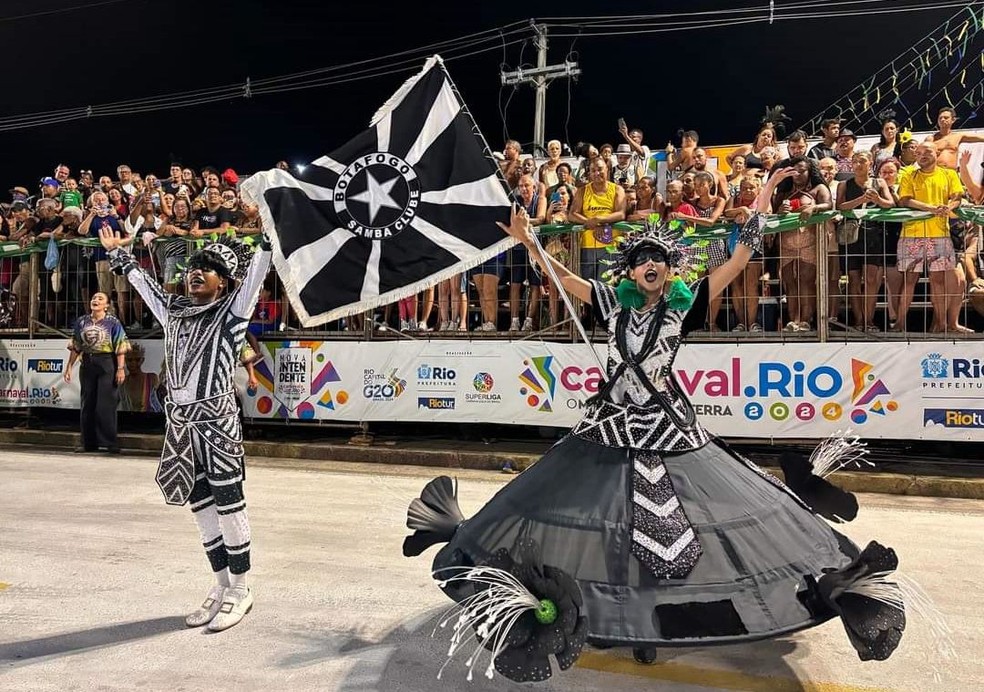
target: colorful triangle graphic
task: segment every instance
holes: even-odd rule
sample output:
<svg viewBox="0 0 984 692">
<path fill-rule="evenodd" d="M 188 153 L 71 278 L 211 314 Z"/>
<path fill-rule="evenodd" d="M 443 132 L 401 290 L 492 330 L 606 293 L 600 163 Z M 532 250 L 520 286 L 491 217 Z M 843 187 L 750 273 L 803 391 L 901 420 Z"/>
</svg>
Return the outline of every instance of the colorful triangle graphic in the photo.
<svg viewBox="0 0 984 692">
<path fill-rule="evenodd" d="M 869 410 L 873 413 L 884 416 L 887 414 L 881 402 L 877 401 L 871 406 Z"/>
<path fill-rule="evenodd" d="M 855 406 L 865 406 L 877 397 L 884 395 L 889 395 L 891 393 L 881 380 L 879 380 L 874 383 L 862 397 L 855 402 Z"/>
<path fill-rule="evenodd" d="M 311 390 L 311 394 L 317 394 L 326 383 L 342 381 L 336 370 L 332 362 L 329 360 L 319 373 L 312 379 Z"/>
<path fill-rule="evenodd" d="M 539 394 L 544 392 L 543 388 L 540 384 L 536 377 L 530 369 L 526 369 L 519 377 L 520 381 L 527 385 L 530 389 Z"/>
<path fill-rule="evenodd" d="M 856 359 L 852 359 L 852 376 L 853 386 L 852 401 L 856 400 L 859 395 L 864 389 L 866 375 L 871 371 L 873 366 L 867 362 Z M 857 404 L 861 406 L 862 402 L 855 402 Z"/>
<path fill-rule="evenodd" d="M 332 410 L 335 408 L 330 389 L 329 390 L 325 390 L 325 392 L 322 396 L 318 402 L 319 406 Z"/>
<path fill-rule="evenodd" d="M 549 399 L 545 399 L 543 403 L 538 410 L 542 412 L 552 412 L 552 408 Z"/>
</svg>

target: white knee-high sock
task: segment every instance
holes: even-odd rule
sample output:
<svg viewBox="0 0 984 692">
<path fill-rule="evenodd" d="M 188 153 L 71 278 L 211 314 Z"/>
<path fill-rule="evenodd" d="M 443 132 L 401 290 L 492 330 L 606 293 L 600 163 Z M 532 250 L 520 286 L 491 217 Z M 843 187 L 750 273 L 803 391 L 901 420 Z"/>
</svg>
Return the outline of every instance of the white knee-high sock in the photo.
<svg viewBox="0 0 984 692">
<path fill-rule="evenodd" d="M 199 529 L 202 542 L 216 578 L 219 585 L 229 587 L 228 569 L 226 567 L 227 560 L 219 517 L 215 504 L 211 504 L 193 512 L 193 516 Z"/>
</svg>

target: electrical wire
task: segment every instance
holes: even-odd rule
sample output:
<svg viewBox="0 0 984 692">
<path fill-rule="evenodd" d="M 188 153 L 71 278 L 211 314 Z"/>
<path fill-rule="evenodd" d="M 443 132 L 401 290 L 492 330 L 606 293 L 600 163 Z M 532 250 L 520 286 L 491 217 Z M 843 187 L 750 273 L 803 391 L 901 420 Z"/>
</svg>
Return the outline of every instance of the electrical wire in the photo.
<svg viewBox="0 0 984 692">
<path fill-rule="evenodd" d="M 59 123 L 89 117 L 109 115 L 123 115 L 211 102 L 246 96 L 244 83 L 180 92 L 147 98 L 113 102 L 98 105 L 4 117 L 0 119 L 0 131 Z M 419 69 L 420 56 L 373 68 L 351 71 L 335 77 L 326 77 L 313 81 L 292 84 L 265 86 L 266 81 L 250 82 L 250 93 L 257 95 L 279 93 L 341 84 Z M 460 44 L 443 58 L 446 62 L 500 49 L 498 35 L 495 44 L 472 50 L 466 49 L 487 42 L 483 40 Z M 501 43 L 503 47 L 523 42 L 525 37 Z M 348 65 L 364 64 L 368 61 L 359 61 Z M 518 32 L 503 32 L 504 37 Z M 193 99 L 195 103 L 184 103 L 188 99 Z M 430 46 L 420 49 L 427 51 Z M 336 66 L 340 69 L 349 66 Z"/>
<path fill-rule="evenodd" d="M 102 1 L 88 3 L 64 8 L 59 8 L 34 12 L 25 14 L 5 17 L 0 17 L 0 23 L 58 14 L 87 9 L 114 4 L 120 4 L 124 2 L 131 2 L 131 0 L 100 0 Z"/>
<path fill-rule="evenodd" d="M 518 21 L 496 28 L 374 58 L 241 83 L 88 106 L 10 116 L 0 118 L 0 131 L 47 125 L 92 117 L 140 113 L 199 105 L 255 95 L 272 94 L 337 85 L 409 71 L 416 68 L 421 58 L 437 48 L 447 53 L 446 61 L 459 59 L 522 43 L 525 49 L 526 38 L 512 38 L 535 30 L 536 25 L 559 30 L 551 33 L 552 38 L 620 36 L 736 26 L 766 22 L 831 18 L 878 14 L 895 14 L 960 6 L 964 9 L 984 4 L 981 0 L 973 2 L 943 2 L 929 6 L 909 5 L 884 8 L 829 10 L 835 7 L 855 7 L 885 0 L 841 0 L 837 1 L 813 0 L 785 6 L 774 12 L 764 11 L 761 6 L 697 12 L 611 17 L 550 18 L 543 20 Z M 688 16 L 684 21 L 643 24 L 639 21 Z M 74 8 L 80 9 L 118 1 L 105 0 Z M 790 11 L 825 8 L 806 14 Z M 694 20 L 695 15 L 712 19 Z"/>
<path fill-rule="evenodd" d="M 582 31 L 580 35 L 595 37 L 635 35 L 672 32 L 691 29 L 719 28 L 757 23 L 761 23 L 796 20 L 810 20 L 886 14 L 894 14 L 944 9 L 954 7 L 966 7 L 967 3 L 963 0 L 953 0 L 932 5 L 923 5 L 895 6 L 883 9 L 848 10 L 828 12 L 794 13 L 768 15 L 722 20 L 689 20 L 674 22 L 661 22 L 657 24 L 648 24 L 637 22 L 625 25 L 626 28 L 615 31 L 600 31 L 587 24 L 576 24 L 572 26 Z M 571 37 L 576 34 L 553 31 L 551 37 Z M 567 25 L 546 23 L 547 28 L 570 29 Z M 617 25 L 604 25 L 596 28 L 609 29 Z"/>
<path fill-rule="evenodd" d="M 565 144 L 570 147 L 569 125 L 572 111 L 572 82 L 577 78 L 573 77 L 566 80 L 567 94 L 567 106 L 564 127 Z M 569 49 L 565 60 L 571 62 L 577 62 L 578 53 L 574 49 L 578 39 L 574 38 Z"/>
<path fill-rule="evenodd" d="M 505 36 L 528 32 L 530 27 L 527 22 L 520 21 L 511 23 L 497 28 L 435 43 L 429 45 L 341 65 L 324 67 L 306 71 L 274 77 L 254 80 L 253 85 L 264 86 L 330 72 L 348 71 L 353 67 L 382 61 L 386 62 L 386 67 L 391 66 L 391 60 L 398 57 L 413 55 L 413 60 L 418 60 L 418 56 L 424 54 L 428 55 L 449 49 L 463 48 L 454 44 L 467 43 L 469 47 L 483 42 L 504 40 Z M 523 26 L 510 29 L 518 24 Z"/>
<path fill-rule="evenodd" d="M 569 24 L 584 25 L 582 20 L 600 23 L 620 23 L 624 22 L 635 23 L 639 20 L 646 20 L 669 19 L 677 17 L 712 16 L 756 13 L 769 15 L 769 9 L 760 5 L 739 8 L 637 15 L 613 15 L 605 17 L 594 16 L 554 17 L 538 18 L 536 23 L 548 25 L 559 26 Z M 812 0 L 803 2 L 784 5 L 775 9 L 777 18 L 780 12 L 794 10 L 803 10 L 848 5 L 886 4 L 886 0 Z M 980 5 L 984 0 L 972 0 L 960 3 L 968 7 L 972 5 Z"/>
<path fill-rule="evenodd" d="M 257 95 L 279 93 L 336 85 L 394 74 L 403 73 L 419 70 L 419 60 L 407 61 L 406 65 L 386 70 L 375 70 L 371 73 L 352 76 L 347 75 L 310 82 L 280 87 L 255 88 L 251 89 L 252 94 Z M 443 61 L 447 62 L 499 49 L 497 45 L 461 54 L 444 57 Z M 525 39 L 518 39 L 506 45 L 512 45 L 525 42 Z"/>
</svg>

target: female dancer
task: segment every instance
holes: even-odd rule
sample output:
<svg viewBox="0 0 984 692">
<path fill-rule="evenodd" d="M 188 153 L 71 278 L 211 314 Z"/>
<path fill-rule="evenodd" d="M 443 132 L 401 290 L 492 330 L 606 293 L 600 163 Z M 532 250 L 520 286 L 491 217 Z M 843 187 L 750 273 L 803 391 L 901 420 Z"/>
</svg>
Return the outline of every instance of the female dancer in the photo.
<svg viewBox="0 0 984 692">
<path fill-rule="evenodd" d="M 674 358 L 684 336 L 703 324 L 710 296 L 720 293 L 742 270 L 760 244 L 764 218 L 758 213 L 741 228 L 734 253 L 724 266 L 688 289 L 672 274 L 684 255 L 675 239 L 660 228 L 625 238 L 614 257 L 615 272 L 624 278 L 617 288 L 575 275 L 539 249 L 525 213 L 519 212 L 504 229 L 542 262 L 550 262 L 565 289 L 593 307 L 599 319 L 607 322 L 609 335 L 608 378 L 570 434 L 502 490 L 475 516 L 463 522 L 449 478 L 433 480 L 411 505 L 407 525 L 417 531 L 404 542 L 404 555 L 417 555 L 432 544 L 449 541 L 434 559 L 434 570 L 442 588 L 463 607 L 465 623 L 477 612 L 476 635 L 492 652 L 493 666 L 514 681 L 541 680 L 550 675 L 546 654 L 555 654 L 562 669 L 573 664 L 583 642 L 634 647 L 638 661 L 653 662 L 656 647 L 735 643 L 782 635 L 812 626 L 841 613 L 862 658 L 887 658 L 901 637 L 901 612 L 857 596 L 879 621 L 867 618 L 840 596 L 874 567 L 881 573 L 895 568 L 893 552 L 874 543 L 862 552 L 820 518 L 788 488 L 705 432 L 671 375 Z M 770 178 L 755 208 L 765 210 L 775 186 L 795 173 L 787 168 Z M 511 568 L 523 588 L 484 587 Z M 503 590 L 522 594 L 522 599 L 496 598 Z"/>
</svg>

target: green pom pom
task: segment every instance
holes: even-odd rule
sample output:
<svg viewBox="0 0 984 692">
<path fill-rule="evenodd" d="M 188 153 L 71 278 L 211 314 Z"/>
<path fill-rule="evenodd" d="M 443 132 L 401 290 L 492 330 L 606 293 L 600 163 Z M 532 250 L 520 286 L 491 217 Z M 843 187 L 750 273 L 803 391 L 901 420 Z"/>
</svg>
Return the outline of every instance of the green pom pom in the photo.
<svg viewBox="0 0 984 692">
<path fill-rule="evenodd" d="M 682 225 L 682 221 L 678 220 L 679 219 L 675 219 L 670 221 L 668 225 L 670 229 L 675 231 L 676 230 Z"/>
<path fill-rule="evenodd" d="M 622 307 L 640 309 L 646 304 L 646 295 L 639 291 L 634 281 L 627 279 L 623 279 L 616 288 L 616 293 L 619 301 Z"/>
<path fill-rule="evenodd" d="M 653 226 L 657 226 L 660 221 L 660 215 L 657 213 L 653 213 L 647 216 L 647 222 Z"/>
<path fill-rule="evenodd" d="M 557 607 L 553 602 L 547 599 L 541 599 L 539 602 L 539 607 L 535 612 L 535 617 L 540 624 L 548 625 L 553 623 L 556 619 L 558 615 Z"/>
<path fill-rule="evenodd" d="M 693 293 L 681 277 L 677 276 L 672 279 L 670 289 L 667 295 L 667 304 L 670 309 L 679 311 L 688 309 L 692 306 L 694 298 Z"/>
</svg>

